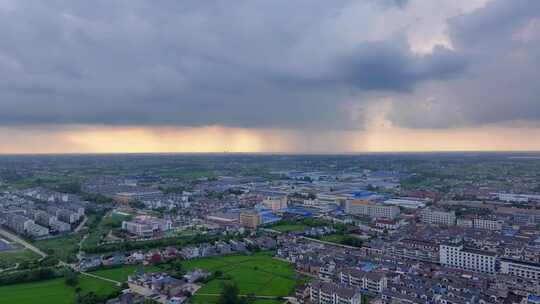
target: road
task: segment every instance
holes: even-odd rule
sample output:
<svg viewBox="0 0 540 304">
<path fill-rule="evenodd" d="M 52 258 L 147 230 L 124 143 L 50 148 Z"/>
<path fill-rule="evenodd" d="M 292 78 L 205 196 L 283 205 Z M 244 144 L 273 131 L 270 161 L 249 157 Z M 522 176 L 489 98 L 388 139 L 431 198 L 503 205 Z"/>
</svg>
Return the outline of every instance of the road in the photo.
<svg viewBox="0 0 540 304">
<path fill-rule="evenodd" d="M 26 248 L 34 252 L 44 258 L 48 256 L 47 254 L 36 247 L 17 236 L 1 228 L 0 229 L 0 235 L 1 235 L 24 246 Z M 120 287 L 121 282 L 110 279 L 90 273 L 77 271 L 73 265 L 60 261 L 58 266 L 63 266 L 68 267 L 81 274 L 87 276 L 106 281 L 114 284 Z M 80 244 L 82 244 L 82 239 Z"/>
<path fill-rule="evenodd" d="M 102 280 L 112 283 L 113 283 L 118 286 L 121 286 L 121 282 L 117 281 L 107 278 L 100 276 L 85 272 L 78 272 L 82 275 L 88 276 L 91 277 Z"/>
<path fill-rule="evenodd" d="M 78 233 L 80 230 L 81 229 L 83 228 L 86 223 L 88 219 L 89 218 L 85 216 L 83 220 L 77 227 L 74 231 L 74 233 Z"/>
<path fill-rule="evenodd" d="M 248 297 L 252 297 L 260 299 L 275 299 L 279 296 L 264 296 L 252 295 L 244 294 L 240 294 L 237 296 Z M 195 293 L 195 295 L 204 296 L 214 296 L 218 297 L 222 294 L 216 293 Z"/>
<path fill-rule="evenodd" d="M 341 244 L 332 242 L 325 241 L 317 239 L 301 236 L 299 237 L 310 241 L 311 241 L 328 245 L 345 248 L 348 249 L 356 250 L 360 250 L 360 248 L 346 245 Z"/>
<path fill-rule="evenodd" d="M 2 235 L 22 245 L 26 248 L 34 252 L 39 255 L 43 258 L 47 257 L 47 254 L 31 244 L 17 236 L 7 231 L 2 228 L 0 228 L 0 235 Z"/>
</svg>

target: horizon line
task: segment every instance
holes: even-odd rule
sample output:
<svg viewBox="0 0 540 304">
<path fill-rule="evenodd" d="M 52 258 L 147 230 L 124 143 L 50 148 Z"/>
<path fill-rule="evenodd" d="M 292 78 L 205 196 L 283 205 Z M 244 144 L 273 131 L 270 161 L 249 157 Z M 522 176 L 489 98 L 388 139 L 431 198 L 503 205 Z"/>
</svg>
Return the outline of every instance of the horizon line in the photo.
<svg viewBox="0 0 540 304">
<path fill-rule="evenodd" d="M 414 150 L 406 151 L 399 151 L 369 151 L 347 152 L 279 152 L 230 152 L 226 151 L 220 152 L 54 152 L 34 153 L 30 152 L 10 153 L 4 153 L 0 152 L 0 157 L 5 156 L 57 156 L 62 155 L 71 156 L 98 155 L 182 155 L 244 155 L 248 154 L 255 155 L 330 155 L 383 154 L 448 154 L 471 153 L 496 154 L 502 154 L 506 153 L 511 154 L 517 154 L 540 153 L 540 150 L 434 150 L 418 151 Z"/>
</svg>

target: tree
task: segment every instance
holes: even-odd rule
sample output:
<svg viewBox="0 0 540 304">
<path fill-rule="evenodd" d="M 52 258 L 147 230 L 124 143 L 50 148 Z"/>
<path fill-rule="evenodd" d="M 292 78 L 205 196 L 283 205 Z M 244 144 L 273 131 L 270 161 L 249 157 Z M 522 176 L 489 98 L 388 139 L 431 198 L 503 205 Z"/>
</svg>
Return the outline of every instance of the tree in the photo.
<svg viewBox="0 0 540 304">
<path fill-rule="evenodd" d="M 185 272 L 183 268 L 182 261 L 179 259 L 176 260 L 169 264 L 169 272 L 171 275 L 172 276 L 179 279 L 185 274 Z"/>
<path fill-rule="evenodd" d="M 101 299 L 93 292 L 88 292 L 90 293 L 82 294 L 78 294 L 76 299 L 77 299 L 76 303 L 79 304 L 97 304 L 101 302 Z"/>
<path fill-rule="evenodd" d="M 76 286 L 79 282 L 78 280 L 78 276 L 74 271 L 68 270 L 64 273 L 65 284 L 72 287 Z"/>
<path fill-rule="evenodd" d="M 355 237 L 351 236 L 345 236 L 341 241 L 340 243 L 344 245 L 346 245 L 356 247 L 361 247 L 362 245 L 362 241 L 359 239 Z"/>
<path fill-rule="evenodd" d="M 223 287 L 219 298 L 217 303 L 220 304 L 245 304 L 247 300 L 239 298 L 239 290 L 237 285 L 233 282 L 228 282 L 223 284 Z"/>
</svg>

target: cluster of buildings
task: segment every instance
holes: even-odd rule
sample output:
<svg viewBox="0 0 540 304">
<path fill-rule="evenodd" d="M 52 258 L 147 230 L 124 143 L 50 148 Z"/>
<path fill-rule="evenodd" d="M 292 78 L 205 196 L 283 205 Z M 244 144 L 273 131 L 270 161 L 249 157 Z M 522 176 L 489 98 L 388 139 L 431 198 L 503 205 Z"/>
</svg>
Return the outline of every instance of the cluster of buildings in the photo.
<svg viewBox="0 0 540 304">
<path fill-rule="evenodd" d="M 159 303 L 170 304 L 182 304 L 202 286 L 196 282 L 211 275 L 211 274 L 200 269 L 196 269 L 189 272 L 181 278 L 174 278 L 166 273 L 158 272 L 147 273 L 140 271 L 128 277 L 128 281 L 129 290 L 124 293 L 140 295 L 146 299 L 150 299 Z M 127 297 L 131 297 L 125 295 L 120 298 Z"/>
<path fill-rule="evenodd" d="M 89 271 L 104 266 L 135 265 L 148 265 L 157 264 L 168 261 L 172 259 L 182 259 L 186 260 L 199 258 L 237 254 L 250 254 L 252 250 L 256 249 L 265 250 L 274 250 L 278 247 L 275 239 L 265 236 L 259 237 L 248 237 L 241 239 L 230 239 L 226 241 L 222 240 L 211 243 L 202 243 L 195 245 L 189 245 L 179 248 L 170 246 L 162 249 L 150 249 L 146 251 L 137 250 L 129 252 L 118 252 L 113 254 L 91 255 L 82 257 L 75 267 L 81 271 Z"/>
<path fill-rule="evenodd" d="M 71 232 L 85 217 L 85 207 L 88 203 L 81 200 L 78 196 L 66 194 L 40 188 L 33 188 L 20 193 L 6 193 L 0 196 L 0 224 L 6 227 L 17 234 L 28 236 L 34 238 L 44 238 L 53 235 L 63 234 Z"/>
<path fill-rule="evenodd" d="M 186 246 L 181 249 L 181 256 L 185 259 L 191 259 L 223 255 L 235 254 L 245 254 L 256 248 L 263 250 L 272 250 L 276 249 L 277 243 L 273 238 L 262 236 L 261 237 L 251 238 L 244 238 L 243 240 L 233 239 L 226 241 L 218 241 L 213 244 L 205 243 L 197 245 Z"/>
<path fill-rule="evenodd" d="M 177 216 L 170 219 L 173 226 L 177 223 L 185 225 L 197 223 L 212 227 L 220 227 L 222 231 L 246 228 L 255 230 L 278 222 L 283 219 L 290 220 L 306 217 L 312 217 L 331 223 L 338 223 L 347 227 L 347 232 L 364 240 L 362 248 L 328 244 L 304 238 L 298 235 L 314 237 L 337 232 L 330 227 L 315 227 L 300 233 L 284 233 L 278 237 L 277 257 L 292 262 L 299 273 L 312 277 L 312 282 L 296 289 L 296 298 L 301 303 L 355 304 L 363 301 L 362 295 L 368 295 L 380 303 L 507 303 L 515 298 L 527 299 L 540 293 L 538 274 L 540 262 L 540 220 L 539 199 L 534 195 L 521 195 L 502 193 L 486 193 L 482 201 L 466 201 L 443 197 L 433 190 L 401 191 L 399 184 L 404 175 L 393 171 L 329 174 L 321 172 L 284 171 L 276 173 L 287 179 L 270 182 L 253 178 L 218 177 L 214 180 L 196 184 L 188 192 L 171 195 L 170 202 L 163 205 L 165 194 L 150 183 L 116 181 L 116 189 L 107 193 L 122 201 L 141 201 L 147 209 L 177 207 Z M 181 257 L 188 259 L 248 251 L 251 247 L 276 248 L 269 239 L 244 239 L 188 246 L 179 250 Z M 123 223 L 122 228 L 131 234 L 144 237 L 163 233 L 171 226 L 158 219 L 138 218 Z"/>
<path fill-rule="evenodd" d="M 440 245 L 436 251 L 440 251 L 440 261 L 420 260 L 413 256 L 409 257 L 385 250 L 380 250 L 366 246 L 358 249 L 346 248 L 319 243 L 289 235 L 279 237 L 280 245 L 277 251 L 277 256 L 294 264 L 298 272 L 313 278 L 311 282 L 297 287 L 295 295 L 299 303 L 360 303 L 361 295 L 368 295 L 371 303 L 480 303 L 484 304 L 509 303 L 535 303 L 527 301 L 540 293 L 538 270 L 540 264 L 500 258 L 495 254 L 490 254 L 466 247 L 459 243 Z M 434 245 L 409 242 L 409 248 L 426 248 L 426 250 L 436 250 Z"/>
<path fill-rule="evenodd" d="M 124 177 L 108 176 L 100 176 L 87 181 L 83 186 L 83 191 L 90 193 L 96 193 L 113 199 L 117 202 L 125 204 L 134 202 L 138 202 L 148 209 L 160 209 L 171 210 L 175 208 L 189 208 L 191 205 L 189 199 L 191 193 L 184 191 L 177 193 L 167 193 L 156 187 L 156 184 L 161 181 L 161 178 L 156 176 L 128 176 Z"/>
</svg>

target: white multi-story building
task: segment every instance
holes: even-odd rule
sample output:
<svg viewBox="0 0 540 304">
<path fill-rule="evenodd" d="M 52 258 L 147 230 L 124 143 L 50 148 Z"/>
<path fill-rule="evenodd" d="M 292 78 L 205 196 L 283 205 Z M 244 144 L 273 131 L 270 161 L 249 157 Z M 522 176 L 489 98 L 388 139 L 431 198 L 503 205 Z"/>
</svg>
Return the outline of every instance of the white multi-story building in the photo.
<svg viewBox="0 0 540 304">
<path fill-rule="evenodd" d="M 426 207 L 426 202 L 428 201 L 424 199 L 404 198 L 395 198 L 384 201 L 384 204 L 397 206 L 409 209 L 418 209 Z"/>
<path fill-rule="evenodd" d="M 71 225 L 68 224 L 64 222 L 60 221 L 55 218 L 54 217 L 52 221 L 50 221 L 49 227 L 50 225 L 51 229 L 55 230 L 60 233 L 68 232 L 71 231 Z"/>
<path fill-rule="evenodd" d="M 26 224 L 25 228 L 27 234 L 34 237 L 39 237 L 48 236 L 49 234 L 49 229 L 46 227 L 44 227 L 35 223 L 33 222 L 35 221 L 30 221 Z"/>
<path fill-rule="evenodd" d="M 400 213 L 399 207 L 393 206 L 389 206 L 376 204 L 372 202 L 364 200 L 347 200 L 345 204 L 345 212 L 351 214 L 358 214 L 368 216 L 372 218 L 386 218 L 393 219 L 397 217 Z"/>
<path fill-rule="evenodd" d="M 450 212 L 444 211 L 434 210 L 427 208 L 421 211 L 421 222 L 432 225 L 442 225 L 451 226 L 455 225 L 456 221 L 456 216 L 454 211 L 448 211 Z"/>
<path fill-rule="evenodd" d="M 456 225 L 460 227 L 467 228 L 473 228 L 473 220 L 465 218 L 458 218 L 456 222 Z"/>
<path fill-rule="evenodd" d="M 474 220 L 473 218 L 473 227 L 477 229 L 484 229 L 489 230 L 498 231 L 502 230 L 503 225 L 503 221 L 499 220 L 498 220 L 475 218 Z"/>
<path fill-rule="evenodd" d="M 340 287 L 334 283 L 315 281 L 310 284 L 310 297 L 311 303 L 322 304 L 361 304 L 361 294 L 356 290 L 352 288 L 346 288 Z"/>
<path fill-rule="evenodd" d="M 540 280 L 540 264 L 514 260 L 508 259 L 501 259 L 500 266 L 500 272 L 504 274 L 508 274 L 528 279 L 536 280 Z"/>
<path fill-rule="evenodd" d="M 350 268 L 340 271 L 340 282 L 349 286 L 366 290 L 373 293 L 381 293 L 387 286 L 387 278 L 384 274 L 375 272 L 365 272 L 361 270 L 354 268 Z"/>
<path fill-rule="evenodd" d="M 496 196 L 499 200 L 507 202 L 528 202 L 530 197 L 526 195 L 521 194 L 505 193 L 495 193 Z"/>
<path fill-rule="evenodd" d="M 156 232 L 164 232 L 172 229 L 172 222 L 168 220 L 164 220 L 147 216 L 140 216 L 131 221 L 122 221 L 122 229 L 136 235 L 146 237 L 152 236 Z"/>
<path fill-rule="evenodd" d="M 461 244 L 442 244 L 440 247 L 440 264 L 447 267 L 479 272 L 488 273 L 495 273 L 496 258 L 496 254 L 491 252 L 466 248 Z"/>
</svg>

